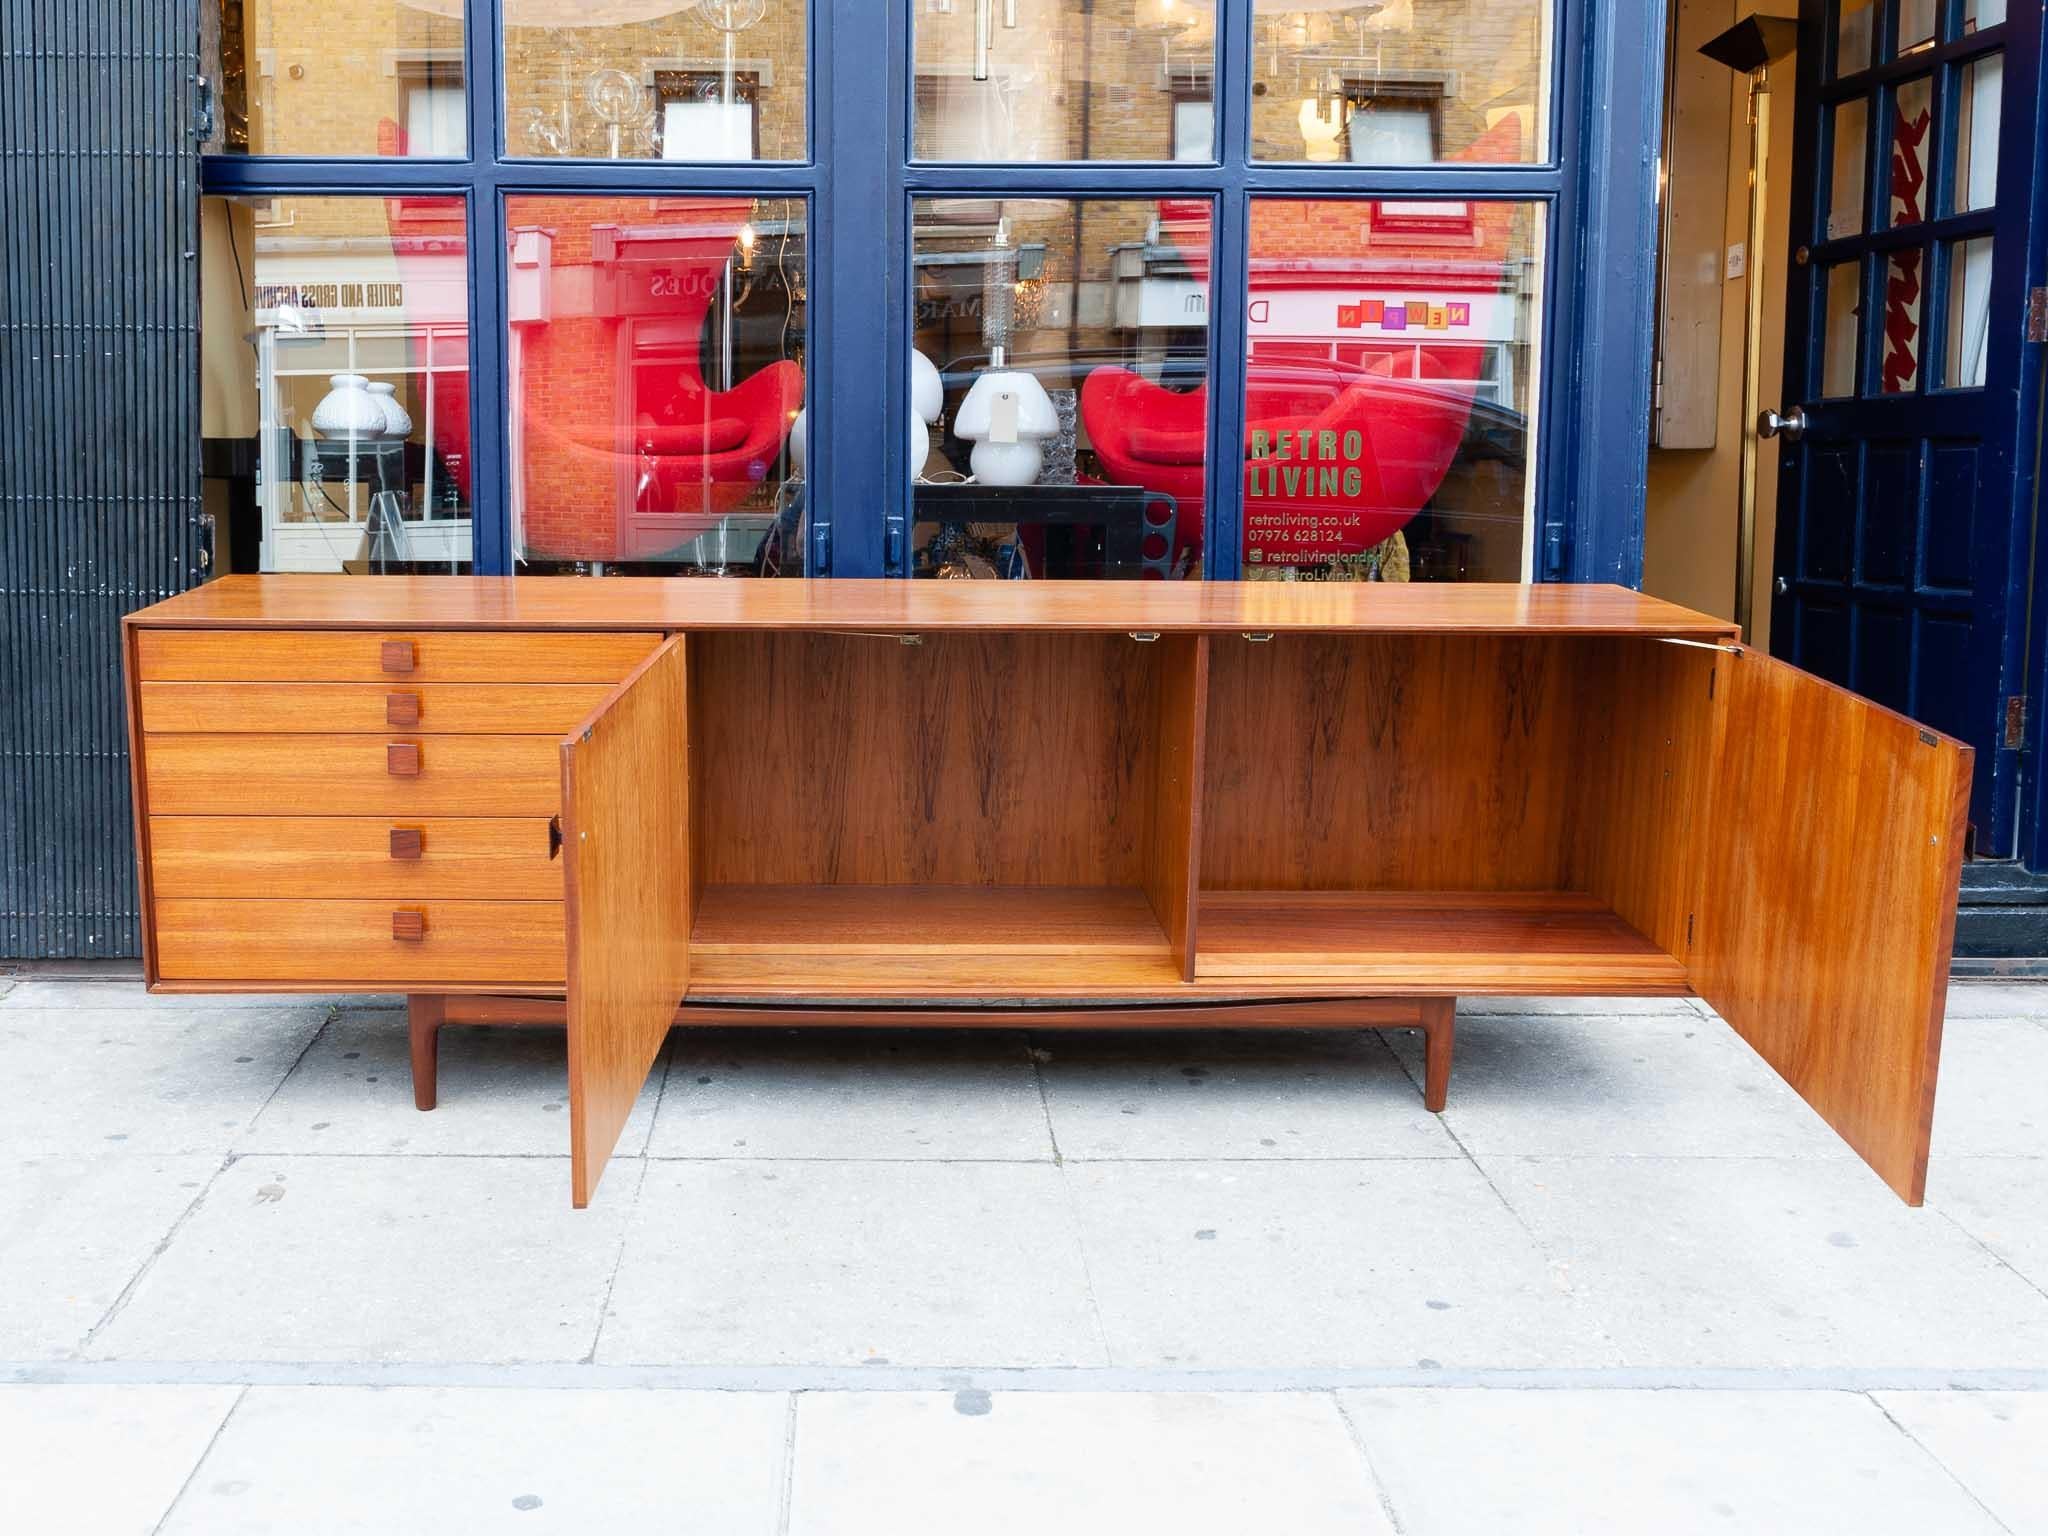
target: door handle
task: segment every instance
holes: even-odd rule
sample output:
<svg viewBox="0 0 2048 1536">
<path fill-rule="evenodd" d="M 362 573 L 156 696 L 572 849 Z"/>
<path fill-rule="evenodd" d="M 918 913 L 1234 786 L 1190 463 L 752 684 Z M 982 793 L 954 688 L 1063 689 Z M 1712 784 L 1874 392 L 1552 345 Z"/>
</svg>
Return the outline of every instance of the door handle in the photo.
<svg viewBox="0 0 2048 1536">
<path fill-rule="evenodd" d="M 1757 422 L 1757 435 L 1764 440 L 1782 436 L 1789 442 L 1798 442 L 1806 432 L 1808 421 L 1803 406 L 1795 406 L 1790 412 L 1782 415 L 1768 408 L 1760 413 Z"/>
<path fill-rule="evenodd" d="M 1779 598 L 1790 594 L 1791 584 L 1787 576 L 1779 575 L 1774 579 L 1774 592 Z"/>
</svg>

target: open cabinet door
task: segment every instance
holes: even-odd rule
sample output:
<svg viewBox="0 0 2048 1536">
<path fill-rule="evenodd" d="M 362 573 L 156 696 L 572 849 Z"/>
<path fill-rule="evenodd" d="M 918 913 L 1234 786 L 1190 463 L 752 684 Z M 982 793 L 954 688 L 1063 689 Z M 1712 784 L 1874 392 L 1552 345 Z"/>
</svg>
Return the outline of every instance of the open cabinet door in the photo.
<svg viewBox="0 0 2048 1536">
<path fill-rule="evenodd" d="M 1909 1205 L 1922 1202 L 1971 775 L 1971 748 L 1751 649 L 1720 658 L 1718 682 L 1723 692 L 1707 815 L 1701 826 L 1702 882 L 1689 958 L 1693 986 Z"/>
<path fill-rule="evenodd" d="M 563 831 L 566 891 L 568 1057 L 574 1206 L 586 1207 L 672 1023 L 687 985 L 691 916 L 685 644 L 675 635 L 632 673 L 561 746 Z"/>
</svg>

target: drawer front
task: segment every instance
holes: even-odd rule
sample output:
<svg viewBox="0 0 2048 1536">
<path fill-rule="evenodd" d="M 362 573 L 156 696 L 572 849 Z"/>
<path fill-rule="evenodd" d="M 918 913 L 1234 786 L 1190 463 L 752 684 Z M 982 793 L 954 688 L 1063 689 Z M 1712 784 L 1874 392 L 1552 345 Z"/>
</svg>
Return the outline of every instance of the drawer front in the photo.
<svg viewBox="0 0 2048 1536">
<path fill-rule="evenodd" d="M 562 862 L 550 855 L 554 831 L 545 818 L 508 819 L 155 816 L 148 827 L 155 893 L 162 897 L 312 897 L 419 901 L 425 898 L 465 898 L 473 900 L 563 900 Z"/>
<path fill-rule="evenodd" d="M 567 975 L 563 907 L 559 901 L 468 901 L 244 900 L 159 898 L 155 904 L 158 969 L 163 980 L 253 983 L 331 983 L 339 989 L 430 984 L 560 985 Z"/>
<path fill-rule="evenodd" d="M 548 817 L 558 812 L 560 795 L 559 743 L 551 736 L 289 735 L 261 736 L 167 734 L 144 736 L 143 765 L 148 807 L 152 815 L 232 815 L 258 809 L 266 815 Z"/>
<path fill-rule="evenodd" d="M 655 633 L 609 633 L 301 631 L 182 631 L 144 628 L 136 634 L 137 675 L 141 681 L 281 682 L 407 682 L 618 683 L 659 645 L 663 637 Z"/>
<path fill-rule="evenodd" d="M 144 682 L 140 689 L 144 732 L 214 733 L 338 733 L 543 734 L 559 738 L 573 731 L 612 691 L 608 684 L 419 684 L 396 678 L 387 683 L 262 683 Z"/>
</svg>

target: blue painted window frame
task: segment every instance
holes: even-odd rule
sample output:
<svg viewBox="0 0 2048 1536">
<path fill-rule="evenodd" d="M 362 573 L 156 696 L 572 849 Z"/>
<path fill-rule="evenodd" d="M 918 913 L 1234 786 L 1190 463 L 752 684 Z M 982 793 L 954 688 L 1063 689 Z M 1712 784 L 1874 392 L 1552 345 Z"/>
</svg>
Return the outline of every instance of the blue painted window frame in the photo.
<svg viewBox="0 0 2048 1536">
<path fill-rule="evenodd" d="M 1556 0 L 1549 162 L 1534 165 L 1361 168 L 1253 162 L 1248 156 L 1252 0 L 1220 0 L 1215 100 L 1219 156 L 1211 162 L 947 164 L 911 160 L 911 7 L 902 0 L 810 0 L 809 153 L 804 161 L 709 164 L 511 158 L 503 153 L 502 0 L 469 0 L 464 39 L 469 151 L 464 159 L 204 156 L 200 184 L 205 195 L 402 194 L 460 196 L 467 207 L 475 570 L 494 575 L 514 569 L 507 519 L 505 198 L 517 195 L 746 193 L 804 199 L 812 254 L 808 359 L 815 572 L 843 576 L 887 575 L 910 493 L 905 467 L 912 199 L 965 192 L 1066 197 L 1209 197 L 1216 207 L 1209 356 L 1212 444 L 1243 442 L 1245 305 L 1223 299 L 1248 290 L 1248 199 L 1262 195 L 1534 201 L 1544 206 L 1545 287 L 1539 412 L 1531 454 L 1536 480 L 1535 577 L 1639 584 L 1649 415 L 1655 185 L 1666 0 Z M 1212 473 L 1206 518 L 1207 574 L 1216 580 L 1239 576 L 1243 491 L 1238 475 Z M 836 154 L 833 145 L 883 146 L 881 153 Z"/>
</svg>

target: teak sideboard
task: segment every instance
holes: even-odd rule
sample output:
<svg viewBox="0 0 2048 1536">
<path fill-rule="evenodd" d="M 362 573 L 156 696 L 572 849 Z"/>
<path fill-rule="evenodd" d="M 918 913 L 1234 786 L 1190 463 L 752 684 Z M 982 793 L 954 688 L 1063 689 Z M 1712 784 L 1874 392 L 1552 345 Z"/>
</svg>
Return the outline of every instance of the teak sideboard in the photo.
<svg viewBox="0 0 2048 1536">
<path fill-rule="evenodd" d="M 157 991 L 400 991 L 411 995 L 417 1092 L 431 1106 L 434 1035 L 442 1023 L 567 1019 L 573 1200 L 585 1205 L 671 1024 L 682 1022 L 1418 1026 L 1428 1033 L 1426 1100 L 1442 1107 L 1457 994 L 1702 995 L 1908 1203 L 1921 1201 L 1971 771 L 1970 748 L 1738 644 L 1730 625 L 1618 587 L 993 582 L 851 582 L 230 576 L 128 617 L 125 644 L 147 981 Z"/>
</svg>

